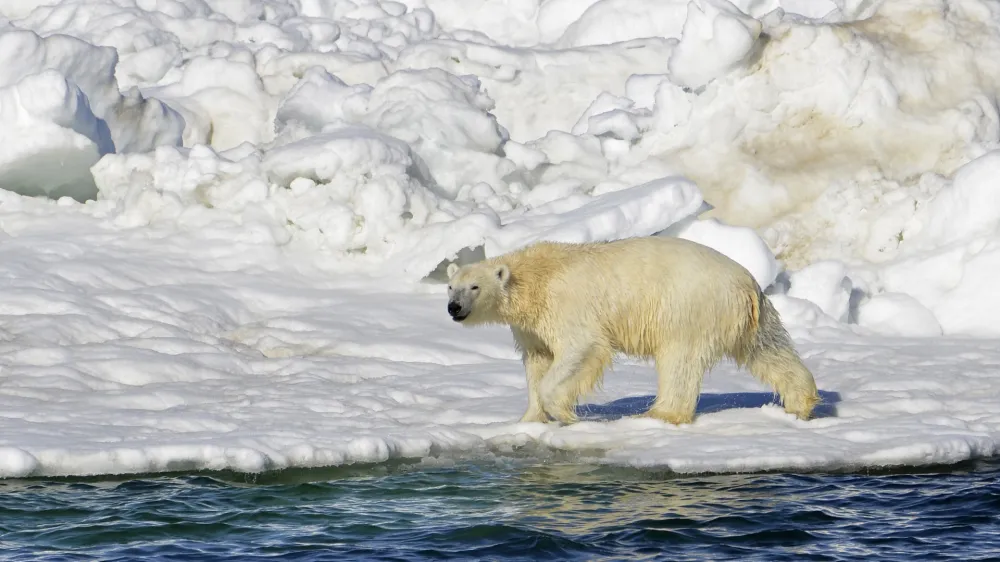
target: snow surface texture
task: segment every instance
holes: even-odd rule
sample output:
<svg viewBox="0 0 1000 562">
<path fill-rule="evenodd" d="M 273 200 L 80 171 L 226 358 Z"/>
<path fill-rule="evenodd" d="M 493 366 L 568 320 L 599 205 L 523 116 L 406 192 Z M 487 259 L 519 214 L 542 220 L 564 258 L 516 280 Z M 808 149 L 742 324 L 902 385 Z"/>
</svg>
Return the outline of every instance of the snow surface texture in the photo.
<svg viewBox="0 0 1000 562">
<path fill-rule="evenodd" d="M 994 277 L 1000 269 L 1000 113 L 1000 8 L 989 0 L 668 0 L 476 0 L 232 1 L 0 0 L 0 456 L 0 475 L 72 474 L 226 467 L 248 471 L 456 453 L 564 450 L 601 462 L 665 466 L 681 471 L 851 467 L 946 462 L 997 454 L 1000 432 L 996 341 L 1000 328 Z M 572 427 L 515 424 L 526 404 L 522 369 L 504 330 L 463 331 L 446 319 L 440 280 L 446 260 L 472 261 L 541 240 L 588 241 L 648 235 L 681 236 L 713 247 L 742 263 L 775 300 L 825 394 L 819 420 L 789 420 L 758 383 L 727 365 L 707 380 L 699 421 L 683 428 L 626 417 L 642 410 L 656 385 L 649 366 L 620 364 L 583 410 L 589 420 Z"/>
</svg>

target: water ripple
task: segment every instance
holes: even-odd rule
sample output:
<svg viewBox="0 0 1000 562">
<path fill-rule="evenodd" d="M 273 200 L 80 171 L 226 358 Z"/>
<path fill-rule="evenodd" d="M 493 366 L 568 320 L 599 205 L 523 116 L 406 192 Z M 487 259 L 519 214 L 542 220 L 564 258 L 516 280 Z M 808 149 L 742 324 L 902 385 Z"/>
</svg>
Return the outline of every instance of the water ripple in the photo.
<svg viewBox="0 0 1000 562">
<path fill-rule="evenodd" d="M 5 560 L 155 560 L 159 561 L 270 560 L 417 560 L 465 559 L 512 560 L 856 560 L 988 560 L 1000 557 L 1000 460 L 937 471 L 902 474 L 768 474 L 680 477 L 661 473 L 557 463 L 511 467 L 470 463 L 448 467 L 405 466 L 341 471 L 291 471 L 261 476 L 253 484 L 228 473 L 116 479 L 0 480 L 0 548 Z"/>
</svg>

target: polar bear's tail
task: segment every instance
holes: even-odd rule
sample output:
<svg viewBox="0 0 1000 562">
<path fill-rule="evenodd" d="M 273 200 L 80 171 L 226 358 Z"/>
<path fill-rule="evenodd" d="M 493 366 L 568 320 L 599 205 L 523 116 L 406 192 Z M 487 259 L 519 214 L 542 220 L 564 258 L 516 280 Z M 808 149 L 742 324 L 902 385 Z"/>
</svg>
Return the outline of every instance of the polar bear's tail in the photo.
<svg viewBox="0 0 1000 562">
<path fill-rule="evenodd" d="M 751 311 L 751 322 L 750 330 L 753 334 L 753 341 L 749 343 L 746 363 L 751 373 L 757 378 L 774 389 L 782 399 L 786 411 L 804 420 L 809 419 L 815 406 L 820 400 L 813 376 L 801 360 L 788 333 L 781 322 L 780 315 L 766 295 L 758 291 L 756 302 Z M 752 321 L 756 315 L 756 322 Z"/>
<path fill-rule="evenodd" d="M 757 315 L 756 330 L 754 346 L 756 351 L 792 348 L 792 342 L 790 337 L 783 325 L 779 314 L 768 297 L 762 292 L 758 292 L 755 311 Z"/>
</svg>

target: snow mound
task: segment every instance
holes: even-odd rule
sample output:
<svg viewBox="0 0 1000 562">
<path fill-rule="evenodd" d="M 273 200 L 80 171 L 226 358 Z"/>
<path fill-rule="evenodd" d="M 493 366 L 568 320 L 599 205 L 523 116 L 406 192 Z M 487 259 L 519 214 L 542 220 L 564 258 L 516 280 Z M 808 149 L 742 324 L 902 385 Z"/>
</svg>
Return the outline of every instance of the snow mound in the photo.
<svg viewBox="0 0 1000 562">
<path fill-rule="evenodd" d="M 618 96 L 624 94 L 624 85 L 631 75 L 663 73 L 664 61 L 670 56 L 672 42 L 663 38 L 641 39 L 608 46 L 552 50 L 519 49 L 442 38 L 408 45 L 387 67 L 392 70 L 441 68 L 457 75 L 475 75 L 495 102 L 495 107 L 491 112 L 508 132 L 511 138 L 521 143 L 537 140 L 554 131 L 568 132 L 597 97 L 606 92 Z"/>
<path fill-rule="evenodd" d="M 674 84 L 691 89 L 698 89 L 735 68 L 748 57 L 755 47 L 761 32 L 761 22 L 745 15 L 725 0 L 701 0 L 687 3 L 687 13 L 680 39 L 668 62 L 670 79 Z"/>
<path fill-rule="evenodd" d="M 184 116 L 184 145 L 207 144 L 218 150 L 227 150 L 245 142 L 271 142 L 274 133 L 273 120 L 277 102 L 310 67 L 322 68 L 349 82 L 370 83 L 386 74 L 382 59 L 395 54 L 410 42 L 428 38 L 434 27 L 434 16 L 424 8 L 410 11 L 397 2 L 335 3 L 274 1 L 137 3 L 125 4 L 112 0 L 67 0 L 28 11 L 21 9 L 13 24 L 48 36 L 69 35 L 99 46 L 111 47 L 118 55 L 116 74 L 122 88 L 140 87 L 144 93 L 159 98 Z"/>
<path fill-rule="evenodd" d="M 905 337 L 921 337 L 940 336 L 943 332 L 942 327 L 933 313 L 911 296 L 900 293 L 883 292 L 875 295 L 868 299 L 859 310 L 858 325 L 881 334 L 894 335 Z"/>
<path fill-rule="evenodd" d="M 146 151 L 158 145 L 179 143 L 183 122 L 178 115 L 158 101 L 145 98 L 134 89 L 121 95 L 115 80 L 116 53 L 113 49 L 96 47 L 75 38 L 65 36 L 41 37 L 30 31 L 0 30 L 0 143 L 5 149 L 0 155 L 0 184 L 6 189 L 27 195 L 68 196 L 81 200 L 92 198 L 96 192 L 88 170 L 102 155 L 114 152 Z"/>
<path fill-rule="evenodd" d="M 543 38 L 564 48 L 606 44 L 650 37 L 680 38 L 689 4 L 689 0 L 669 0 L 662 2 L 630 2 L 626 0 L 602 0 L 587 2 L 575 2 L 564 0 L 553 0 L 545 3 L 539 14 L 538 23 Z M 576 18 L 570 20 L 574 12 L 578 14 Z M 565 21 L 572 21 L 568 26 Z"/>
<path fill-rule="evenodd" d="M 66 195 L 83 199 L 92 198 L 96 189 L 86 172 L 102 155 L 113 151 L 113 144 L 106 123 L 93 115 L 85 94 L 56 71 L 44 71 L 29 76 L 11 86 L 0 89 L 0 144 L 6 148 L 0 155 L 0 184 L 6 189 L 29 196 L 42 195 L 57 198 Z M 49 162 L 59 162 L 56 167 Z"/>
<path fill-rule="evenodd" d="M 379 80 L 371 87 L 350 86 L 322 70 L 312 69 L 291 91 L 278 109 L 276 125 L 285 138 L 296 138 L 351 125 L 367 125 L 410 146 L 419 159 L 414 165 L 419 166 L 425 182 L 430 182 L 447 197 L 453 198 L 476 186 L 502 191 L 506 184 L 503 177 L 515 170 L 515 165 L 500 155 L 507 134 L 488 111 L 493 108 L 493 101 L 481 91 L 481 84 L 472 77 L 460 77 L 438 69 L 397 71 Z"/>
<path fill-rule="evenodd" d="M 894 225 L 899 228 L 898 257 L 873 269 L 875 291 L 906 293 L 932 312 L 944 333 L 995 337 L 1000 331 L 992 320 L 1000 311 L 1000 300 L 993 295 L 994 275 L 1000 265 L 1000 207 L 996 179 L 1000 169 L 1000 151 L 991 151 L 958 169 L 949 182 L 942 182 L 935 195 L 919 203 L 908 203 L 905 220 L 897 220 Z"/>
<path fill-rule="evenodd" d="M 30 454 L 20 449 L 12 447 L 0 447 L 0 477 L 7 478 L 16 478 L 29 476 L 37 471 L 39 467 L 38 461 Z"/>
<path fill-rule="evenodd" d="M 749 271 L 762 289 L 772 285 L 780 273 L 777 261 L 759 235 L 749 228 L 726 225 L 715 219 L 697 220 L 693 214 L 686 218 L 676 222 L 659 234 L 680 237 L 713 248 L 737 262 Z"/>
</svg>

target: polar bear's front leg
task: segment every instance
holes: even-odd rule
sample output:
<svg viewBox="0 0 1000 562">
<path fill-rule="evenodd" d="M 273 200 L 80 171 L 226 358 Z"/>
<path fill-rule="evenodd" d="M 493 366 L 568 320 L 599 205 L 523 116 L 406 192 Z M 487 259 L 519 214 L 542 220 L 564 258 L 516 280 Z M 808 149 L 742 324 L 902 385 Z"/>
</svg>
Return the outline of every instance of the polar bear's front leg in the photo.
<svg viewBox="0 0 1000 562">
<path fill-rule="evenodd" d="M 534 333 L 512 325 L 511 330 L 517 347 L 522 353 L 522 361 L 524 366 L 528 391 L 528 409 L 522 417 L 520 422 L 548 422 L 549 420 L 542 406 L 541 395 L 541 381 L 553 363 L 553 355 L 543 342 Z"/>
<path fill-rule="evenodd" d="M 548 418 L 542 406 L 541 395 L 541 381 L 553 363 L 552 356 L 535 351 L 526 351 L 523 355 L 523 363 L 525 368 L 528 391 L 528 409 L 522 417 L 520 422 L 547 422 Z"/>
<path fill-rule="evenodd" d="M 600 378 L 607 362 L 601 351 L 601 347 L 590 343 L 586 343 L 563 351 L 556 356 L 551 367 L 542 380 L 541 387 L 542 405 L 546 413 L 559 421 L 567 424 L 577 422 L 575 407 L 580 394 L 589 390 Z"/>
</svg>

